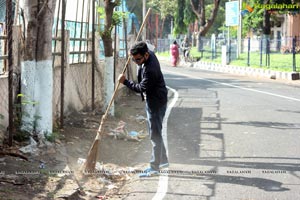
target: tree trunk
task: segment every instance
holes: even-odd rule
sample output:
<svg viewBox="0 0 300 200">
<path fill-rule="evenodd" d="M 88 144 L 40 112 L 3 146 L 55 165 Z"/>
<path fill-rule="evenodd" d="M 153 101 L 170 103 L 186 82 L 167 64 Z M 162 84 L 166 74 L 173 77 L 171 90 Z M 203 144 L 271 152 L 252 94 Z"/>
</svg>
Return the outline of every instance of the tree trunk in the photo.
<svg viewBox="0 0 300 200">
<path fill-rule="evenodd" d="M 22 108 L 22 115 L 23 113 L 22 122 L 23 126 L 22 128 L 30 132 L 35 131 L 38 133 L 51 134 L 52 132 L 52 100 L 53 80 L 52 57 L 52 33 L 53 17 L 56 1 L 54 0 L 24 0 L 23 10 L 24 10 L 26 25 L 25 23 L 26 33 L 24 53 L 24 60 L 21 64 L 21 92 L 23 95 L 23 101 L 29 101 L 29 103 L 24 104 Z"/>
<path fill-rule="evenodd" d="M 211 14 L 208 20 L 206 20 L 205 11 L 205 4 L 204 0 L 199 0 L 198 2 L 198 9 L 196 9 L 197 7 L 194 5 L 192 0 L 190 0 L 190 1 L 192 8 L 193 11 L 197 17 L 200 23 L 199 37 L 205 36 L 208 31 L 213 24 L 217 15 L 219 8 L 220 4 L 220 0 L 214 0 L 214 6 Z"/>
<path fill-rule="evenodd" d="M 118 5 L 119 1 L 104 0 L 105 14 L 105 19 L 104 30 L 101 34 L 101 37 L 103 41 L 105 58 L 105 69 L 104 82 L 105 104 L 105 108 L 107 108 L 114 92 L 114 79 L 113 50 L 112 44 L 113 40 L 111 34 L 114 25 L 113 24 L 112 15 L 113 17 L 114 8 Z M 109 114 L 113 116 L 114 114 L 114 104 L 112 104 Z"/>
<path fill-rule="evenodd" d="M 263 27 L 263 34 L 266 35 L 270 35 L 271 33 L 271 27 L 270 18 L 270 14 L 268 10 L 265 10 L 264 12 Z"/>
<path fill-rule="evenodd" d="M 163 33 L 165 21 L 165 17 L 164 19 L 163 17 L 160 31 L 160 38 L 163 38 Z"/>
<path fill-rule="evenodd" d="M 157 13 L 155 16 L 155 25 L 156 35 L 156 39 L 155 44 L 157 48 L 159 46 L 157 46 L 159 35 L 159 16 Z"/>
<path fill-rule="evenodd" d="M 102 37 L 104 48 L 104 53 L 105 57 L 112 57 L 113 55 L 113 49 L 112 44 L 113 40 L 110 34 L 109 36 L 106 35 L 102 35 Z"/>
<path fill-rule="evenodd" d="M 263 44 L 262 48 L 264 53 L 265 53 L 269 52 L 270 48 L 268 44 L 269 44 L 269 42 L 271 31 L 271 26 L 270 17 L 271 15 L 269 11 L 268 10 L 264 10 L 263 27 L 262 26 L 263 34 L 263 41 L 262 46 Z M 265 0 L 265 2 L 264 2 L 266 5 L 270 3 L 270 1 L 269 0 Z"/>
<path fill-rule="evenodd" d="M 109 57 L 113 56 L 112 39 L 111 33 L 114 25 L 113 24 L 112 18 L 114 9 L 118 2 L 111 2 L 111 0 L 104 0 L 105 4 L 104 3 L 105 11 L 105 18 L 104 31 L 101 33 L 101 37 L 103 41 L 105 54 L 105 57 Z"/>
</svg>

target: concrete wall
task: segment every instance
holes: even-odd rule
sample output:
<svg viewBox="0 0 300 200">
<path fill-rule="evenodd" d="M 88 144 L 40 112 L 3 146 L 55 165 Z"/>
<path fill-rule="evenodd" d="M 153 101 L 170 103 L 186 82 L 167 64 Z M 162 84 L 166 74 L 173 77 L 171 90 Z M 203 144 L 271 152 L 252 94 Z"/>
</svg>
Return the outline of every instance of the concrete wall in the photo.
<svg viewBox="0 0 300 200">
<path fill-rule="evenodd" d="M 8 77 L 4 75 L 1 75 L 0 78 L 0 116 L 1 114 L 0 120 L 0 124 L 4 126 L 4 127 L 0 126 L 0 129 L 4 129 L 2 128 L 7 127 L 8 123 Z M 1 118 L 4 117 L 3 119 Z"/>
<path fill-rule="evenodd" d="M 74 112 L 84 111 L 88 111 L 91 109 L 92 101 L 92 68 L 90 63 L 82 63 L 80 64 L 72 64 L 68 65 L 65 69 L 65 81 L 64 104 L 64 113 L 66 116 Z M 104 71 L 104 61 L 102 60 L 97 62 L 95 72 L 95 108 L 100 111 L 103 111 L 107 108 L 104 108 L 104 87 L 103 89 L 104 81 L 103 75 Z M 54 72 L 53 78 L 54 82 L 53 95 L 53 116 L 55 119 L 59 119 L 60 113 L 61 92 L 60 89 L 61 82 L 60 67 L 55 67 Z M 118 76 L 121 72 L 126 62 L 125 58 L 119 58 L 117 64 L 115 75 L 115 87 L 116 85 Z M 131 73 L 130 77 L 136 77 L 135 65 L 130 65 L 135 69 L 129 70 Z M 123 87 L 121 84 L 120 89 Z"/>
<path fill-rule="evenodd" d="M 89 63 L 87 64 L 83 63 L 81 64 L 74 64 L 68 65 L 65 69 L 65 83 L 64 106 L 64 113 L 66 117 L 73 112 L 88 111 L 91 109 L 92 97 L 92 79 L 91 64 Z M 5 118 L 0 120 L 0 128 L 5 129 L 8 127 L 8 78 L 4 75 L 0 75 L 0 114 Z M 103 92 L 103 74 L 104 62 L 99 60 L 96 65 L 95 76 L 95 106 L 97 110 L 102 111 L 107 108 L 103 108 L 104 101 Z M 60 104 L 61 98 L 60 87 L 61 81 L 60 66 L 55 66 L 53 74 L 53 119 L 54 121 L 59 119 L 60 113 Z M 116 73 L 115 81 L 121 72 L 126 62 L 125 58 L 119 58 L 117 64 L 115 75 Z M 130 77 L 136 77 L 135 65 L 131 65 L 129 71 L 131 72 Z M 120 90 L 123 86 L 121 84 Z"/>
<path fill-rule="evenodd" d="M 65 68 L 65 83 L 64 100 L 65 98 L 64 105 L 64 112 L 66 115 L 72 112 L 76 111 L 87 110 L 91 107 L 92 101 L 92 81 L 91 74 L 92 76 L 91 64 L 72 64 Z M 59 117 L 60 113 L 60 109 L 61 93 L 60 89 L 61 81 L 60 68 L 56 67 L 54 71 L 54 90 L 53 101 L 54 117 Z M 95 71 L 95 104 L 98 108 L 103 105 L 102 88 L 103 83 L 102 82 L 103 78 L 102 72 L 101 65 L 98 65 Z"/>
<path fill-rule="evenodd" d="M 65 64 L 65 74 L 64 107 L 64 114 L 66 117 L 73 112 L 86 111 L 91 110 L 92 100 L 92 74 L 91 57 L 89 56 L 87 63 L 73 64 L 69 64 L 69 47 L 66 45 L 65 57 L 66 55 Z M 55 58 L 53 74 L 53 96 L 52 100 L 53 106 L 53 122 L 57 121 L 60 117 L 61 99 L 61 67 L 60 62 L 61 57 L 56 55 Z M 95 67 L 95 109 L 101 111 L 105 111 L 104 98 L 104 60 L 96 60 Z M 0 120 L 0 124 L 3 130 L 8 127 L 8 78 L 4 75 L 0 75 L 0 114 L 5 118 Z M 118 75 L 122 72 L 127 60 L 124 58 L 117 59 L 115 74 L 115 86 L 117 83 Z M 130 62 L 128 69 L 130 78 L 132 79 L 136 79 L 136 65 Z M 60 42 L 57 42 L 56 52 L 60 52 Z M 19 73 L 19 67 L 14 66 L 14 70 Z M 67 42 L 69 39 L 69 35 L 67 31 L 66 38 Z M 99 46 L 96 45 L 96 52 L 99 52 Z M 121 92 L 123 87 L 121 84 L 120 88 Z M 118 94 L 115 99 L 118 100 Z M 96 40 L 100 40 L 98 36 Z M 90 49 L 93 45 L 89 45 Z M 20 64 L 16 61 L 16 65 Z M 132 43 L 131 39 L 129 43 L 130 44 Z M 99 42 L 95 43 L 99 45 Z M 1 130 L 0 135 L 1 137 Z"/>
</svg>

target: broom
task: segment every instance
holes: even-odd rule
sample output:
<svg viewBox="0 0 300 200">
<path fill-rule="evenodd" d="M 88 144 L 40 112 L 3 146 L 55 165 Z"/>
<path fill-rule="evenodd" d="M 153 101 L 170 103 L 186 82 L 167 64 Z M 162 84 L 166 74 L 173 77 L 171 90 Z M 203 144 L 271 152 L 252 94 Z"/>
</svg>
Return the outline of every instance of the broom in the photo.
<svg viewBox="0 0 300 200">
<path fill-rule="evenodd" d="M 111 99 L 107 108 L 104 114 L 101 119 L 100 125 L 97 131 L 97 134 L 91 147 L 88 153 L 87 159 L 86 160 L 84 164 L 84 172 L 90 173 L 88 172 L 93 172 L 95 169 L 98 153 L 98 151 L 100 144 L 101 137 L 103 129 L 104 123 L 108 115 L 108 113 L 110 109 L 116 95 L 118 89 L 120 85 L 120 82 L 118 82 Z M 137 42 L 140 36 L 144 26 L 145 22 L 150 14 L 151 8 L 149 8 L 142 24 L 136 38 L 135 42 Z M 125 65 L 123 69 L 122 74 L 124 74 L 130 61 L 130 56 L 129 56 Z"/>
</svg>

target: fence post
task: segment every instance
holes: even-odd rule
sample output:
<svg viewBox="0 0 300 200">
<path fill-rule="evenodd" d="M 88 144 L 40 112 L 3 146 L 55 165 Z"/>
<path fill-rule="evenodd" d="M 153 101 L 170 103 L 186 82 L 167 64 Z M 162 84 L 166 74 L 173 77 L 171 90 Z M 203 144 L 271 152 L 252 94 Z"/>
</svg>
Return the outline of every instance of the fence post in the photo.
<svg viewBox="0 0 300 200">
<path fill-rule="evenodd" d="M 92 92 L 91 96 L 92 100 L 92 110 L 96 109 L 95 108 L 95 63 L 96 65 L 95 58 L 96 60 L 95 51 L 95 30 L 95 11 L 96 13 L 95 6 L 96 1 L 92 1 L 92 56 L 92 76 L 91 80 L 92 84 Z M 87 55 L 89 55 L 88 53 Z"/>
<path fill-rule="evenodd" d="M 7 39 L 8 65 L 8 84 L 9 104 L 9 142 L 8 140 L 9 146 L 12 146 L 13 138 L 13 122 L 14 124 L 13 115 L 13 61 L 12 48 L 13 44 L 12 31 L 13 20 L 12 11 L 12 0 L 7 0 L 6 3 L 6 15 L 7 35 Z"/>
<path fill-rule="evenodd" d="M 250 37 L 248 37 L 248 47 L 247 60 L 247 66 L 250 66 Z"/>
<path fill-rule="evenodd" d="M 292 43 L 292 47 L 293 59 L 293 71 L 296 72 L 296 49 L 295 51 L 296 43 L 296 37 L 297 36 L 293 37 Z"/>
<path fill-rule="evenodd" d="M 202 37 L 199 33 L 198 38 L 198 52 L 202 51 L 203 49 L 203 44 Z"/>
<path fill-rule="evenodd" d="M 270 64 L 270 42 L 269 38 L 266 38 L 266 66 L 268 66 L 269 68 Z"/>
<path fill-rule="evenodd" d="M 229 43 L 228 54 L 229 58 L 228 59 L 228 64 L 230 64 L 231 60 L 231 41 L 229 38 Z"/>
<path fill-rule="evenodd" d="M 262 65 L 262 57 L 263 43 L 263 38 L 261 38 L 260 41 L 260 68 Z"/>
<path fill-rule="evenodd" d="M 60 114 L 60 128 L 63 129 L 64 125 L 64 96 L 65 92 L 64 88 L 65 84 L 65 47 L 65 19 L 66 5 L 66 1 L 64 0 L 62 0 L 62 13 L 61 32 L 61 86 L 60 84 L 61 92 L 61 96 L 60 101 L 61 99 Z"/>
<path fill-rule="evenodd" d="M 211 57 L 212 55 L 212 59 L 213 61 L 216 57 L 216 38 L 215 34 L 212 34 L 211 39 L 211 50 L 212 54 Z"/>
</svg>

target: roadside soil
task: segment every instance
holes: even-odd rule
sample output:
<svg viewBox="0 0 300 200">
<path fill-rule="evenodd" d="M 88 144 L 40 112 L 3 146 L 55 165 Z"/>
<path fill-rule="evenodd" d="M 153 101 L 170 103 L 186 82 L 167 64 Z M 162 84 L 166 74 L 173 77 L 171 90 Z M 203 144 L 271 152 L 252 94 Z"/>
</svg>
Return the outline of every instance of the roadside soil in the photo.
<svg viewBox="0 0 300 200">
<path fill-rule="evenodd" d="M 64 129 L 59 131 L 58 135 L 53 143 L 47 142 L 43 145 L 39 144 L 38 152 L 35 154 L 23 154 L 28 160 L 17 155 L 22 153 L 17 149 L 27 144 L 15 142 L 12 148 L 2 146 L 0 149 L 7 151 L 16 153 L 16 155 L 0 155 L 0 200 L 17 200 L 56 199 L 122 199 L 122 195 L 118 192 L 126 182 L 137 178 L 136 171 L 142 169 L 146 166 L 150 156 L 150 143 L 146 128 L 146 117 L 144 109 L 144 102 L 141 102 L 140 97 L 132 92 L 121 96 L 115 103 L 115 117 L 110 117 L 106 120 L 102 138 L 100 143 L 96 169 L 96 173 L 88 174 L 83 174 L 82 165 L 95 138 L 97 130 L 99 126 L 102 114 L 95 112 L 84 112 L 72 114 L 65 119 L 65 124 Z"/>
</svg>

